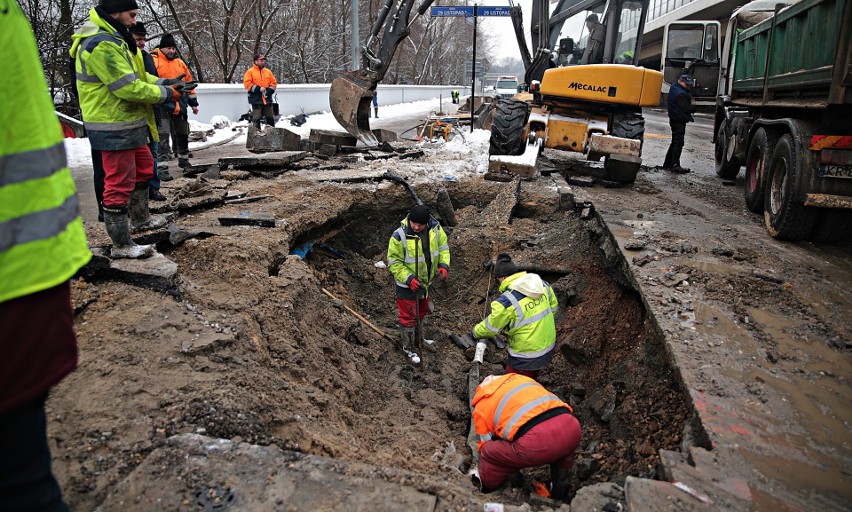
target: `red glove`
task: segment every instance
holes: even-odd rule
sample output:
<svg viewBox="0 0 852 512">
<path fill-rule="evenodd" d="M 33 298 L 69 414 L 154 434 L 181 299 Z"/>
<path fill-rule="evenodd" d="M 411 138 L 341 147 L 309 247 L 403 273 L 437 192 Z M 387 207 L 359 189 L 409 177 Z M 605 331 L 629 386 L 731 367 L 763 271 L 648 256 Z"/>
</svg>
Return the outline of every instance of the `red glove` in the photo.
<svg viewBox="0 0 852 512">
<path fill-rule="evenodd" d="M 446 268 L 440 267 L 437 271 L 438 275 L 440 276 L 443 281 L 447 281 L 448 277 L 448 271 Z"/>
<path fill-rule="evenodd" d="M 420 288 L 420 284 L 417 278 L 413 278 L 409 283 L 409 287 L 412 291 L 416 291 Z"/>
</svg>

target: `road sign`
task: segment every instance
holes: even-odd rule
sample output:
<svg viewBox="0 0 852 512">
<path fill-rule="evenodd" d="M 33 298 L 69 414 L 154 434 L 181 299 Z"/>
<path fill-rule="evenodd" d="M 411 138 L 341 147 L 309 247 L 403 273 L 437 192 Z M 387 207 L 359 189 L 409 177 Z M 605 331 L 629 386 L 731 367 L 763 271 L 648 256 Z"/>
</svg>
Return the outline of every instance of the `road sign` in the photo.
<svg viewBox="0 0 852 512">
<path fill-rule="evenodd" d="M 507 17 L 511 15 L 510 7 L 504 6 L 478 6 L 477 16 L 505 16 Z"/>
<path fill-rule="evenodd" d="M 463 16 L 468 17 L 474 15 L 474 6 L 432 6 L 430 11 L 431 17 L 444 17 Z"/>
<path fill-rule="evenodd" d="M 451 17 L 455 16 L 474 17 L 474 6 L 432 6 L 430 11 L 431 17 Z M 478 6 L 476 12 L 477 16 L 510 16 L 510 8 L 506 6 Z"/>
</svg>

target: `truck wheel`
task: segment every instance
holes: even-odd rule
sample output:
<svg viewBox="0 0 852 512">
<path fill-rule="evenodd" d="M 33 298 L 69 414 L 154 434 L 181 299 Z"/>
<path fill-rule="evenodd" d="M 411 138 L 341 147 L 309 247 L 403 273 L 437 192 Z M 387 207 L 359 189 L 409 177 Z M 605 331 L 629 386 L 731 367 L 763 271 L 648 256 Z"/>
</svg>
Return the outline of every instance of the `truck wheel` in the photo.
<svg viewBox="0 0 852 512">
<path fill-rule="evenodd" d="M 761 213 L 764 207 L 764 203 L 767 169 L 776 143 L 778 138 L 760 127 L 755 134 L 749 147 L 745 164 L 745 202 L 748 209 L 755 213 Z"/>
<path fill-rule="evenodd" d="M 523 134 L 529 112 L 528 104 L 522 100 L 508 99 L 499 99 L 493 113 L 489 154 L 494 155 L 521 155 L 524 150 L 524 139 Z"/>
<path fill-rule="evenodd" d="M 613 124 L 611 134 L 616 137 L 638 140 L 643 141 L 645 128 L 645 119 L 639 114 L 628 113 L 630 114 L 617 114 L 613 116 Z"/>
<path fill-rule="evenodd" d="M 728 139 L 725 133 L 725 123 L 720 125 L 717 134 L 714 153 L 716 166 L 716 173 L 720 178 L 727 179 L 735 179 L 739 172 L 740 164 L 732 154 L 733 148 L 729 147 Z"/>
<path fill-rule="evenodd" d="M 799 240 L 808 238 L 814 225 L 817 213 L 813 208 L 805 207 L 802 202 L 795 198 L 797 185 L 800 181 L 802 172 L 800 155 L 797 154 L 791 135 L 785 134 L 778 141 L 769 163 L 766 181 L 766 188 L 764 200 L 764 219 L 767 229 L 772 237 L 787 240 Z"/>
</svg>

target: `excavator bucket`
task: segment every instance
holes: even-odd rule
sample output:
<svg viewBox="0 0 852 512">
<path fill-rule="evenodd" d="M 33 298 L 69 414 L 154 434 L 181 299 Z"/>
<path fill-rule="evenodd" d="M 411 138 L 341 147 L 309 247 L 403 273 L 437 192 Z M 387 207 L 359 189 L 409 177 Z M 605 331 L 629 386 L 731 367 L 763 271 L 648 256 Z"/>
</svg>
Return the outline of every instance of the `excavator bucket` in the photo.
<svg viewBox="0 0 852 512">
<path fill-rule="evenodd" d="M 335 118 L 342 127 L 366 146 L 378 146 L 378 141 L 370 128 L 370 109 L 374 90 L 376 89 L 377 81 L 372 80 L 364 71 L 349 71 L 344 75 L 333 80 L 329 94 L 329 102 L 331 110 Z"/>
</svg>

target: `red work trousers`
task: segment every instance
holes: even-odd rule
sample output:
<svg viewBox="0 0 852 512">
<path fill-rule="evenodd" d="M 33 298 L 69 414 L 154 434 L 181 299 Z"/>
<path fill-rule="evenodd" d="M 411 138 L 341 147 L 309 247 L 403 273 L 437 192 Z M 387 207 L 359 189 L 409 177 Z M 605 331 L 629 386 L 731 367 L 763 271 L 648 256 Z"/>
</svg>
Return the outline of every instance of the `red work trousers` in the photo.
<svg viewBox="0 0 852 512">
<path fill-rule="evenodd" d="M 154 160 L 150 150 L 146 144 L 133 149 L 117 151 L 101 151 L 105 175 L 103 205 L 107 207 L 122 207 L 127 205 L 131 194 L 137 183 L 146 182 L 152 178 L 154 169 Z"/>
<path fill-rule="evenodd" d="M 578 420 L 571 414 L 562 414 L 546 420 L 533 427 L 518 439 L 512 442 L 501 440 L 494 440 L 486 442 L 482 445 L 479 472 L 483 487 L 487 490 L 494 490 L 516 471 L 525 468 L 557 463 L 563 468 L 569 468 L 573 465 L 574 453 L 579 445 L 581 437 L 581 430 Z"/>
<path fill-rule="evenodd" d="M 417 320 L 415 304 L 419 301 L 419 318 L 422 319 L 430 312 L 431 308 L 430 299 L 426 298 L 414 299 L 402 299 L 397 297 L 396 301 L 399 312 L 399 324 L 405 327 L 415 327 Z"/>
</svg>

